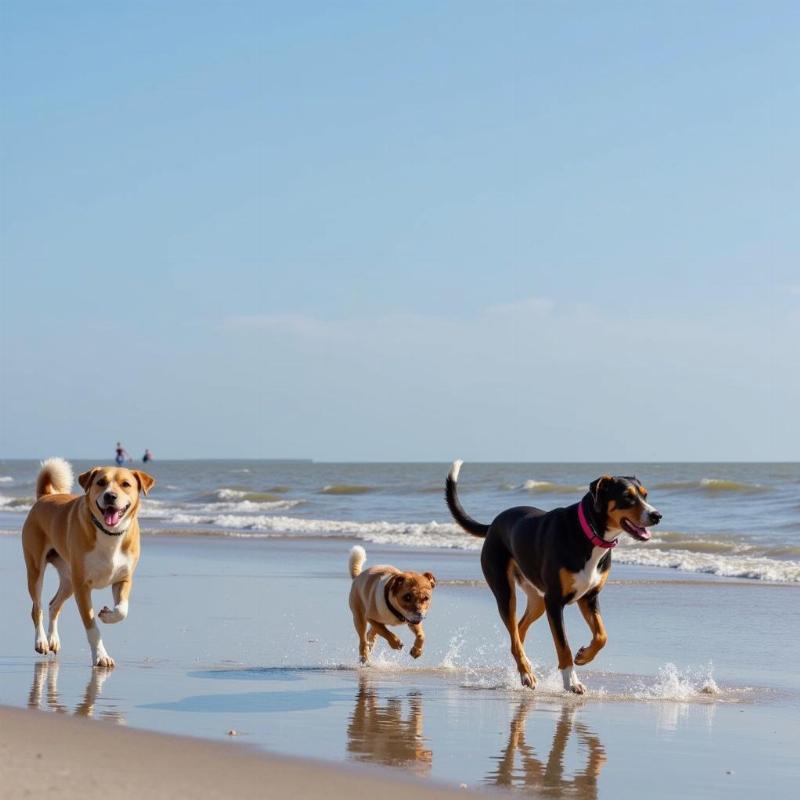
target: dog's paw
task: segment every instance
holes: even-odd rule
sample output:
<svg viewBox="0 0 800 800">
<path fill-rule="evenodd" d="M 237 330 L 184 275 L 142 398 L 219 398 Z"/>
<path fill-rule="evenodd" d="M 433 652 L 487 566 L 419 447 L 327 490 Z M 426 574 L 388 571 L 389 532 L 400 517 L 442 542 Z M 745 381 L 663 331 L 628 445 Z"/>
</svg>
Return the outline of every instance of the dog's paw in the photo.
<svg viewBox="0 0 800 800">
<path fill-rule="evenodd" d="M 58 653 L 61 648 L 60 639 L 58 633 L 54 633 L 49 636 L 48 644 L 50 652 L 54 653 L 54 654 Z"/>
<path fill-rule="evenodd" d="M 423 650 L 422 647 L 413 646 L 410 652 L 411 657 L 415 659 L 419 658 L 422 654 Z"/>
<path fill-rule="evenodd" d="M 40 654 L 45 655 L 49 653 L 49 644 L 46 638 L 42 637 L 41 638 L 37 637 L 35 644 L 35 651 Z"/>
<path fill-rule="evenodd" d="M 569 687 L 569 691 L 575 694 L 582 695 L 586 693 L 586 688 L 583 684 L 578 681 L 574 681 Z"/>
<path fill-rule="evenodd" d="M 106 624 L 113 624 L 121 621 L 125 616 L 115 609 L 113 610 L 106 606 L 98 612 L 99 619 Z"/>
<path fill-rule="evenodd" d="M 574 659 L 574 663 L 577 665 L 584 665 L 588 663 L 593 660 L 593 656 L 588 652 L 588 648 L 582 646 L 576 653 Z"/>
<path fill-rule="evenodd" d="M 523 686 L 531 689 L 535 689 L 536 685 L 536 680 L 532 673 L 524 673 L 520 675 L 521 683 Z"/>
<path fill-rule="evenodd" d="M 394 637 L 393 639 L 389 641 L 390 647 L 395 650 L 401 650 L 403 647 L 403 643 L 398 637 Z"/>
<path fill-rule="evenodd" d="M 97 668 L 106 669 L 111 669 L 115 667 L 115 663 L 113 659 L 107 654 L 99 654 L 94 660 L 93 667 Z"/>
</svg>

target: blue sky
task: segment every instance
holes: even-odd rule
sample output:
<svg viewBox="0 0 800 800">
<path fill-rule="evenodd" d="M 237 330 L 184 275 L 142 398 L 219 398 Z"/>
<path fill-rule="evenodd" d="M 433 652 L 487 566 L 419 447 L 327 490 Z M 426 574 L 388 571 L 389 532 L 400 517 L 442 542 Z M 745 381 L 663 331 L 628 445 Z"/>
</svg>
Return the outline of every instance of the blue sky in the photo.
<svg viewBox="0 0 800 800">
<path fill-rule="evenodd" d="M 2 367 L 0 457 L 103 456 L 120 438 L 134 454 L 149 446 L 160 457 L 311 457 L 328 460 L 749 460 L 796 459 L 800 450 L 798 354 L 800 311 L 798 4 L 792 3 L 459 3 L 393 3 L 3 3 L 0 7 L 0 222 Z"/>
</svg>

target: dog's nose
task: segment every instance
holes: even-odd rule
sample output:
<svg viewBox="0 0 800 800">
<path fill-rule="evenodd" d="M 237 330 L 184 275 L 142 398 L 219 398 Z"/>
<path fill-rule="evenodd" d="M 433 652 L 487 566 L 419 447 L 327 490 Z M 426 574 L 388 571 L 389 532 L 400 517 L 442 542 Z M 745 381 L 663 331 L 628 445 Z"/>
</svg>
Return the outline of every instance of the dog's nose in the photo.
<svg viewBox="0 0 800 800">
<path fill-rule="evenodd" d="M 662 518 L 662 514 L 656 510 L 649 512 L 650 524 L 655 525 L 660 522 Z"/>
<path fill-rule="evenodd" d="M 116 500 L 118 495 L 113 492 L 105 492 L 103 496 L 104 500 L 107 504 L 114 503 Z"/>
</svg>

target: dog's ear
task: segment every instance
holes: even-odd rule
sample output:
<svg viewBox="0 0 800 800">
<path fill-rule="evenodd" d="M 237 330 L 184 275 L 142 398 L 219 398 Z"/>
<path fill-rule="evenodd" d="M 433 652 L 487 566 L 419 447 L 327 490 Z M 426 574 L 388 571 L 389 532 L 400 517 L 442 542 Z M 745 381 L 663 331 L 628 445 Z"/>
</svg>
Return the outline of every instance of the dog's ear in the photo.
<svg viewBox="0 0 800 800">
<path fill-rule="evenodd" d="M 430 572 L 426 572 L 422 574 L 428 579 L 431 584 L 432 588 L 436 586 L 436 579 L 434 575 Z"/>
<path fill-rule="evenodd" d="M 406 577 L 402 574 L 396 574 L 388 581 L 387 588 L 390 593 L 394 592 L 400 589 Z"/>
<path fill-rule="evenodd" d="M 139 470 L 134 470 L 133 472 L 138 482 L 140 491 L 145 495 L 147 495 L 152 487 L 156 483 L 155 479 L 149 474 Z"/>
<path fill-rule="evenodd" d="M 605 510 L 603 500 L 604 494 L 613 481 L 612 477 L 608 475 L 604 475 L 591 483 L 589 489 L 593 499 L 593 505 L 595 512 L 600 513 Z"/>
<path fill-rule="evenodd" d="M 88 492 L 89 488 L 91 485 L 95 474 L 98 468 L 95 467 L 79 475 L 78 480 L 79 485 L 83 488 L 85 492 Z"/>
</svg>

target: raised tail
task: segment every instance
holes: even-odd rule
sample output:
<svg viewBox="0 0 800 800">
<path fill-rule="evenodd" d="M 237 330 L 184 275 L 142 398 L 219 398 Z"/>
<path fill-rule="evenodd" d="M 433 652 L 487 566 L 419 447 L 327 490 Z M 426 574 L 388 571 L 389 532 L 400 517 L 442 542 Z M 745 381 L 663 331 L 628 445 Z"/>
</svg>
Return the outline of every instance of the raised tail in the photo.
<svg viewBox="0 0 800 800">
<path fill-rule="evenodd" d="M 73 473 L 71 465 L 64 458 L 53 457 L 47 459 L 41 463 L 41 468 L 36 481 L 36 500 L 44 495 L 70 493 L 73 482 Z"/>
<path fill-rule="evenodd" d="M 353 579 L 359 575 L 366 560 L 366 552 L 362 546 L 357 545 L 351 549 L 349 559 L 349 570 L 350 574 Z"/>
<path fill-rule="evenodd" d="M 469 516 L 464 510 L 459 501 L 457 494 L 457 484 L 458 476 L 463 462 L 461 459 L 454 461 L 448 474 L 446 482 L 445 497 L 448 507 L 455 521 L 466 531 L 475 536 L 482 537 L 486 536 L 490 526 L 478 522 Z"/>
</svg>

